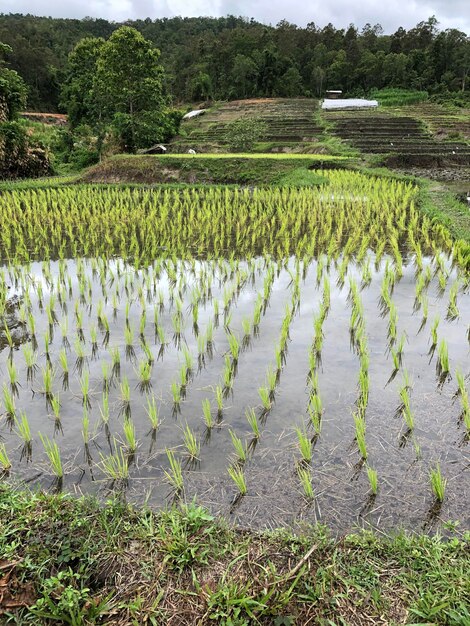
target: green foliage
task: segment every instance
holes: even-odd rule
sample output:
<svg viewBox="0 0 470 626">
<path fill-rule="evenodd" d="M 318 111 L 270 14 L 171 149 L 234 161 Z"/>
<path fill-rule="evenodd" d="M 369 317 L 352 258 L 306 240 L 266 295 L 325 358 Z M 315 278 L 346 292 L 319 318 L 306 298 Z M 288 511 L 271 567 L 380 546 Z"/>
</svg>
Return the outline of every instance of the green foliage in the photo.
<svg viewBox="0 0 470 626">
<path fill-rule="evenodd" d="M 26 85 L 23 80 L 16 71 L 3 67 L 0 61 L 0 106 L 6 105 L 6 117 L 9 121 L 15 119 L 17 115 L 26 105 L 27 89 Z M 0 112 L 0 121 L 2 121 L 1 110 Z"/>
<path fill-rule="evenodd" d="M 45 579 L 42 583 L 40 591 L 41 596 L 31 608 L 31 613 L 37 617 L 45 618 L 49 620 L 56 620 L 74 626 L 85 626 L 90 623 L 94 623 L 107 609 L 107 601 L 103 600 L 97 603 L 91 602 L 90 589 L 84 586 L 80 574 L 76 573 L 69 567 L 56 575 Z"/>
<path fill-rule="evenodd" d="M 177 132 L 181 118 L 179 111 L 168 108 L 164 92 L 164 73 L 159 61 L 160 52 L 134 28 L 123 26 L 115 31 L 108 40 L 97 38 L 86 38 L 81 40 L 69 55 L 66 80 L 62 92 L 62 102 L 68 112 L 72 128 L 76 129 L 88 123 L 93 131 L 88 135 L 94 138 L 94 147 L 88 146 L 89 160 L 94 163 L 100 154 L 109 128 L 115 133 L 121 149 L 130 152 L 157 142 L 166 141 Z M 74 147 L 74 160 L 79 165 L 87 165 L 85 151 Z"/>
<path fill-rule="evenodd" d="M 94 91 L 94 84 L 96 72 L 96 64 L 105 42 L 102 38 L 85 37 L 79 41 L 68 57 L 66 78 L 62 86 L 61 101 L 62 106 L 67 110 L 68 118 L 72 128 L 83 123 L 93 123 L 95 119 L 101 112 Z"/>
<path fill-rule="evenodd" d="M 236 151 L 249 151 L 253 149 L 254 144 L 262 139 L 266 133 L 267 127 L 265 122 L 257 118 L 242 118 L 229 124 L 227 128 L 225 138 L 231 150 Z"/>
</svg>

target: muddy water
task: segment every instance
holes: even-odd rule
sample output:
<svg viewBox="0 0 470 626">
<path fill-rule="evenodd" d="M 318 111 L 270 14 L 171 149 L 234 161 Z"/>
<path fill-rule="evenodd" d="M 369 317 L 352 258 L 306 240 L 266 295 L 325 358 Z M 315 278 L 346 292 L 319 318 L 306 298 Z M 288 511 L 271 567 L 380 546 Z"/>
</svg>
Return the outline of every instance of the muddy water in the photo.
<svg viewBox="0 0 470 626">
<path fill-rule="evenodd" d="M 124 445 L 120 382 L 127 376 L 132 391 L 130 408 L 140 446 L 132 461 L 126 495 L 133 502 L 162 506 L 173 496 L 163 474 L 168 465 L 165 449 L 174 448 L 178 459 L 185 460 L 182 429 L 187 423 L 202 443 L 199 462 L 185 466 L 185 498 L 196 496 L 200 502 L 242 524 L 261 528 L 319 520 L 340 533 L 362 524 L 380 527 L 434 528 L 445 520 L 459 520 L 461 529 L 470 529 L 470 513 L 466 504 L 470 493 L 469 453 L 456 392 L 455 368 L 470 374 L 468 327 L 470 319 L 470 295 L 460 290 L 458 295 L 459 319 L 446 320 L 450 286 L 458 277 L 450 267 L 446 290 L 441 293 L 434 275 L 426 291 L 429 302 L 428 320 L 420 332 L 423 310 L 415 311 L 416 267 L 409 261 L 391 295 L 398 312 L 398 336 L 407 333 L 402 366 L 412 379 L 411 405 L 415 420 L 414 433 L 407 438 L 403 417 L 394 415 L 400 403 L 399 390 L 404 378 L 402 370 L 389 382 L 393 369 L 387 338 L 388 315 L 381 317 L 378 305 L 386 258 L 372 272 L 372 282 L 361 291 L 370 357 L 370 395 L 366 413 L 368 462 L 378 472 L 379 493 L 371 499 L 366 471 L 357 449 L 352 413 L 358 394 L 359 357 L 350 347 L 349 276 L 361 284 L 361 269 L 351 262 L 344 285 L 338 284 L 338 272 L 333 265 L 324 271 L 331 283 L 331 307 L 323 327 L 324 341 L 318 373 L 319 389 L 324 409 L 321 434 L 315 443 L 311 475 L 317 498 L 307 506 L 295 468 L 299 455 L 294 427 L 307 422 L 309 351 L 313 336 L 313 318 L 322 301 L 322 284 L 317 284 L 317 263 L 300 264 L 300 302 L 290 325 L 287 353 L 271 411 L 260 418 L 262 435 L 245 466 L 248 494 L 233 506 L 236 489 L 226 471 L 235 458 L 229 430 L 248 442 L 252 439 L 244 411 L 252 406 L 262 416 L 258 387 L 265 386 L 267 367 L 275 368 L 275 350 L 286 308 L 291 305 L 296 264 L 293 259 L 285 267 L 260 259 L 250 264 L 240 263 L 236 272 L 226 263 L 178 263 L 168 269 L 164 264 L 139 273 L 120 262 L 108 263 L 102 279 L 94 261 L 67 261 L 64 280 L 66 300 L 61 308 L 58 299 L 59 264 L 50 263 L 50 277 L 40 263 L 9 274 L 10 293 L 23 298 L 27 290 L 36 324 L 37 370 L 29 381 L 22 349 L 0 351 L 0 369 L 3 381 L 9 389 L 7 361 L 11 357 L 19 375 L 16 402 L 17 412 L 25 410 L 33 435 L 32 457 L 25 456 L 16 429 L 3 417 L 0 431 L 12 462 L 12 478 L 50 489 L 55 483 L 38 433 L 56 438 L 65 468 L 64 490 L 105 495 L 111 484 L 101 469 L 101 457 Z M 231 392 L 226 395 L 219 425 L 208 432 L 202 418 L 202 401 L 208 397 L 216 415 L 215 387 L 220 384 L 229 343 L 224 321 L 229 317 L 229 330 L 243 341 L 242 319 L 252 317 L 258 294 L 263 294 L 268 265 L 275 273 L 259 328 L 242 347 Z M 75 307 L 83 313 L 84 372 L 90 371 L 90 443 L 85 447 L 82 434 L 83 404 L 75 345 L 78 340 Z M 437 352 L 430 358 L 430 324 L 439 315 L 438 336 L 448 343 L 452 377 L 440 385 L 436 375 Z M 60 429 L 43 393 L 42 369 L 46 366 L 44 334 L 52 329 L 49 353 L 55 374 L 53 387 L 61 402 Z M 146 360 L 138 335 L 144 303 L 147 316 L 144 334 L 154 356 L 150 391 L 139 390 L 138 362 Z M 102 423 L 103 362 L 112 370 L 110 348 L 118 348 L 121 356 L 120 377 L 113 378 L 109 392 L 110 414 L 108 429 Z M 195 364 L 178 411 L 173 404 L 170 385 L 179 379 L 184 360 L 182 345 L 190 350 Z M 439 463 L 448 482 L 445 501 L 436 511 L 429 483 L 429 469 Z M 59 323 L 68 318 L 69 387 L 64 389 L 58 357 L 64 344 Z M 146 395 L 154 395 L 160 408 L 161 426 L 152 433 L 146 412 Z M 198 360 L 197 334 L 204 334 L 210 321 L 214 324 L 213 349 Z M 97 325 L 100 306 L 110 322 L 109 338 L 99 329 L 97 347 L 91 345 L 90 328 Z M 185 331 L 178 342 L 172 321 L 180 293 Z M 129 324 L 134 330 L 133 357 L 125 353 L 126 302 L 129 302 Z M 56 295 L 54 308 L 58 323 L 50 327 L 46 311 L 52 293 Z M 154 326 L 155 306 L 168 343 L 162 347 Z M 200 299 L 198 328 L 192 327 L 191 298 Z M 224 318 L 224 297 L 236 284 L 240 282 Z M 79 274 L 87 285 L 84 299 L 80 300 Z M 204 297 L 193 289 L 205 290 L 210 281 L 212 290 Z M 220 313 L 217 318 L 214 302 L 218 300 Z"/>
</svg>

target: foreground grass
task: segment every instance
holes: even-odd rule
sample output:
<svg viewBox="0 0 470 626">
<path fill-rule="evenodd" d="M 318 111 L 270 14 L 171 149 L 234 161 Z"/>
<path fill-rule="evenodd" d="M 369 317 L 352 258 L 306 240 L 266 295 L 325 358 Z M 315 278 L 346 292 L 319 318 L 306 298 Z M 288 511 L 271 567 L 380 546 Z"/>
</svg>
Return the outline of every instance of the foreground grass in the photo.
<svg viewBox="0 0 470 626">
<path fill-rule="evenodd" d="M 224 626 L 318 624 L 448 624 L 464 626 L 470 623 L 469 537 L 464 536 L 444 541 L 438 537 L 400 535 L 387 537 L 364 532 L 333 541 L 322 527 L 308 527 L 299 537 L 287 531 L 260 533 L 233 529 L 193 503 L 158 513 L 134 509 L 114 499 L 102 507 L 95 501 L 17 491 L 4 485 L 0 489 L 0 624 L 132 624 L 219 624 Z"/>
</svg>

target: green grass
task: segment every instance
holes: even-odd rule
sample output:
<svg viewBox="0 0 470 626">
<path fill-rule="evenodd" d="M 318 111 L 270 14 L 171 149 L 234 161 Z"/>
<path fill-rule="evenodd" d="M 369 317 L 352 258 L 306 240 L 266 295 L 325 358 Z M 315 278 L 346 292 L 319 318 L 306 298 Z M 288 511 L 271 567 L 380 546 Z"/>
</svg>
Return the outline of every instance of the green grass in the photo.
<svg viewBox="0 0 470 626">
<path fill-rule="evenodd" d="M 428 94 L 426 91 L 412 90 L 397 88 L 385 88 L 383 89 L 374 89 L 369 93 L 369 97 L 378 101 L 380 105 L 387 107 L 403 106 L 404 105 L 414 104 L 428 100 Z"/>
<path fill-rule="evenodd" d="M 346 159 L 322 155 L 245 154 L 241 155 L 231 154 L 172 154 L 163 156 L 133 155 L 119 155 L 110 158 L 84 172 L 80 180 L 89 183 L 154 184 L 190 185 L 192 186 L 214 184 L 235 185 L 308 185 L 317 184 L 321 181 L 310 173 L 309 169 L 333 166 L 346 163 Z"/>
<path fill-rule="evenodd" d="M 137 511 L 117 498 L 102 506 L 96 500 L 18 491 L 4 483 L 0 485 L 0 551 L 11 585 L 6 589 L 24 605 L 10 609 L 6 624 L 137 624 L 162 625 L 174 623 L 228 625 L 269 624 L 324 624 L 407 623 L 463 626 L 469 623 L 469 536 L 453 535 L 447 541 L 438 536 L 389 535 L 361 532 L 334 540 L 322 526 L 305 527 L 300 537 L 287 530 L 260 533 L 232 528 L 193 503 L 155 513 L 147 509 Z"/>
</svg>

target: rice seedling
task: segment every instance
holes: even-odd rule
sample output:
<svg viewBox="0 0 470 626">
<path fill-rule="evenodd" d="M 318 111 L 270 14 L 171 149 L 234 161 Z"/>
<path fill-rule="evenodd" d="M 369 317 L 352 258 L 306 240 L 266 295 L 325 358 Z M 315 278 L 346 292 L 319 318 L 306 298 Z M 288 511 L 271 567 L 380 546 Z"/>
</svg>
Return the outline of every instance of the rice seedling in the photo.
<svg viewBox="0 0 470 626">
<path fill-rule="evenodd" d="M 127 449 L 130 454 L 134 454 L 138 446 L 138 442 L 136 436 L 135 424 L 131 421 L 130 417 L 126 416 L 123 423 L 123 431 L 125 440 L 127 444 Z"/>
<path fill-rule="evenodd" d="M 122 447 L 116 448 L 116 441 L 114 444 L 115 452 L 106 456 L 100 453 L 101 461 L 100 465 L 103 472 L 108 478 L 114 482 L 119 481 L 126 483 L 129 477 L 129 461 L 126 453 Z"/>
<path fill-rule="evenodd" d="M 140 317 L 139 324 L 139 333 L 141 337 L 144 337 L 147 319 L 145 309 L 144 309 Z"/>
<path fill-rule="evenodd" d="M 131 399 L 131 390 L 129 382 L 127 376 L 124 376 L 121 381 L 120 386 L 120 414 L 124 414 L 125 418 L 129 418 L 131 414 L 131 407 L 130 403 Z"/>
<path fill-rule="evenodd" d="M 89 430 L 90 422 L 89 417 L 88 408 L 85 404 L 83 407 L 82 424 L 82 438 L 86 448 L 87 446 L 88 448 L 90 438 L 89 437 Z"/>
<path fill-rule="evenodd" d="M 120 378 L 121 358 L 119 348 L 115 347 L 110 349 L 110 354 L 112 362 L 112 378 Z"/>
<path fill-rule="evenodd" d="M 377 471 L 368 465 L 367 465 L 366 469 L 370 487 L 371 494 L 374 496 L 377 494 L 378 490 L 378 476 Z"/>
<path fill-rule="evenodd" d="M 299 464 L 297 467 L 297 474 L 301 483 L 304 495 L 307 500 L 310 501 L 314 499 L 314 492 L 312 482 L 312 472 L 310 466 Z"/>
<path fill-rule="evenodd" d="M 188 373 L 188 375 L 193 371 L 194 365 L 194 359 L 191 352 L 185 344 L 182 348 L 182 351 L 184 360 L 184 364 L 185 368 Z"/>
<path fill-rule="evenodd" d="M 466 391 L 461 397 L 461 403 L 462 409 L 461 418 L 465 426 L 467 433 L 467 437 L 470 436 L 470 402 L 469 397 Z"/>
<path fill-rule="evenodd" d="M 12 360 L 8 359 L 7 362 L 7 368 L 10 386 L 12 392 L 16 395 L 18 395 L 18 389 L 19 385 L 18 378 L 18 372 Z"/>
<path fill-rule="evenodd" d="M 245 476 L 244 471 L 242 467 L 238 465 L 233 465 L 228 467 L 228 474 L 235 484 L 238 490 L 240 496 L 244 496 L 247 492 L 247 488 Z"/>
<path fill-rule="evenodd" d="M 68 318 L 64 316 L 60 323 L 60 327 L 62 339 L 62 344 L 67 350 L 70 346 L 70 343 L 68 337 Z"/>
<path fill-rule="evenodd" d="M 67 353 L 65 349 L 66 348 L 62 348 L 59 353 L 59 363 L 62 370 L 63 376 L 68 376 L 69 372 Z"/>
<path fill-rule="evenodd" d="M 55 394 L 51 397 L 50 404 L 54 418 L 57 424 L 60 424 L 61 417 L 60 410 L 61 409 L 60 398 L 58 394 L 56 396 Z"/>
<path fill-rule="evenodd" d="M 145 338 L 146 337 L 143 337 L 141 342 L 141 346 L 146 358 L 149 365 L 151 365 L 154 363 L 155 359 L 151 349 Z"/>
<path fill-rule="evenodd" d="M 230 352 L 232 356 L 234 363 L 238 362 L 240 346 L 239 342 L 237 338 L 234 334 L 230 333 L 227 336 Z"/>
<path fill-rule="evenodd" d="M 266 374 L 266 377 L 267 387 L 269 391 L 270 397 L 271 399 L 274 395 L 274 393 L 278 382 L 277 373 L 277 372 L 272 370 L 271 366 L 268 366 Z"/>
<path fill-rule="evenodd" d="M 13 350 L 15 344 L 12 336 L 10 330 L 7 325 L 5 321 L 3 330 L 4 336 L 11 351 L 12 350 Z M 35 333 L 31 332 L 32 336 Z"/>
<path fill-rule="evenodd" d="M 210 349 L 213 345 L 213 338 L 214 326 L 211 320 L 207 323 L 205 334 L 208 349 Z"/>
<path fill-rule="evenodd" d="M 134 330 L 130 325 L 126 324 L 124 328 L 125 348 L 125 352 L 127 360 L 134 360 L 135 356 L 135 351 L 133 343 L 134 343 Z"/>
<path fill-rule="evenodd" d="M 355 427 L 355 436 L 359 451 L 361 455 L 362 459 L 366 460 L 368 455 L 367 452 L 366 439 L 365 441 L 366 425 L 365 420 L 362 415 L 354 412 L 353 416 Z"/>
<path fill-rule="evenodd" d="M 251 429 L 254 439 L 257 440 L 260 438 L 260 429 L 257 417 L 253 408 L 246 409 L 245 415 L 248 423 Z"/>
<path fill-rule="evenodd" d="M 74 344 L 74 348 L 76 355 L 75 366 L 75 370 L 81 375 L 85 364 L 87 360 L 85 348 L 85 344 L 83 343 L 77 338 Z"/>
<path fill-rule="evenodd" d="M 210 430 L 215 426 L 215 422 L 212 414 L 210 402 L 209 398 L 205 398 L 202 402 L 203 418 L 207 429 Z"/>
<path fill-rule="evenodd" d="M 12 466 L 4 443 L 0 443 L 0 467 L 2 471 L 2 473 L 8 474 Z"/>
<path fill-rule="evenodd" d="M 5 382 L 3 385 L 3 402 L 5 407 L 6 417 L 7 421 L 12 423 L 14 421 L 16 414 L 16 407 L 14 397 L 14 395 Z"/>
<path fill-rule="evenodd" d="M 252 329 L 251 324 L 252 324 L 250 319 L 245 317 L 242 320 L 242 329 L 244 334 L 244 338 L 249 338 L 251 335 L 251 331 Z"/>
<path fill-rule="evenodd" d="M 435 468 L 430 469 L 429 477 L 432 491 L 436 499 L 440 503 L 442 503 L 444 499 L 447 482 L 447 479 L 443 477 L 441 471 L 440 466 L 438 463 Z"/>
<path fill-rule="evenodd" d="M 245 463 L 247 458 L 247 449 L 246 444 L 243 443 L 241 439 L 237 436 L 233 430 L 229 429 L 229 432 L 234 449 L 237 456 L 238 463 Z"/>
<path fill-rule="evenodd" d="M 305 463 L 310 463 L 312 458 L 313 452 L 313 445 L 311 439 L 309 438 L 304 426 L 303 428 L 298 427 L 294 428 L 297 435 L 299 451 L 300 451 L 302 459 Z"/>
<path fill-rule="evenodd" d="M 49 460 L 50 465 L 53 472 L 58 479 L 62 479 L 64 474 L 60 451 L 56 441 L 55 440 L 51 440 L 47 437 L 39 433 L 39 436 L 43 445 L 46 454 Z"/>
<path fill-rule="evenodd" d="M 166 449 L 167 456 L 170 466 L 170 471 L 164 470 L 165 477 L 169 483 L 175 490 L 178 494 L 183 488 L 184 484 L 182 466 L 180 462 L 175 456 L 174 452 L 170 449 Z"/>
<path fill-rule="evenodd" d="M 152 367 L 148 360 L 144 360 L 139 362 L 138 367 L 138 372 L 139 380 L 138 387 L 141 392 L 148 392 L 152 385 L 151 381 Z"/>
<path fill-rule="evenodd" d="M 441 295 L 443 294 L 446 288 L 448 276 L 446 272 L 440 270 L 438 274 L 438 294 Z"/>
<path fill-rule="evenodd" d="M 173 401 L 174 408 L 175 410 L 179 408 L 182 399 L 181 392 L 181 388 L 179 384 L 175 381 L 173 381 L 171 385 L 171 390 Z"/>
<path fill-rule="evenodd" d="M 38 368 L 37 361 L 37 353 L 30 344 L 25 344 L 22 349 L 23 353 L 23 357 L 25 362 L 27 374 L 27 381 L 32 382 L 35 374 Z"/>
<path fill-rule="evenodd" d="M 264 411 L 269 411 L 272 407 L 272 403 L 269 390 L 267 387 L 259 387 L 258 392 Z"/>
<path fill-rule="evenodd" d="M 316 437 L 320 436 L 322 424 L 322 419 L 323 409 L 321 397 L 315 391 L 310 397 L 307 409 Z"/>
<path fill-rule="evenodd" d="M 92 351 L 92 357 L 95 358 L 98 350 L 97 335 L 98 331 L 95 325 L 90 326 L 90 336 Z"/>
<path fill-rule="evenodd" d="M 452 285 L 449 292 L 449 301 L 447 311 L 446 319 L 452 321 L 458 318 L 460 314 L 457 304 L 457 297 L 459 288 L 459 284 L 456 280 Z"/>
<path fill-rule="evenodd" d="M 106 425 L 109 423 L 110 412 L 109 401 L 109 394 L 107 389 L 106 388 L 103 392 L 102 397 L 102 403 L 100 407 L 99 408 L 102 422 Z"/>
<path fill-rule="evenodd" d="M 15 422 L 18 436 L 22 439 L 25 445 L 31 446 L 32 442 L 32 436 L 30 427 L 28 419 L 25 411 L 20 411 L 19 418 L 15 416 Z"/>
<path fill-rule="evenodd" d="M 188 372 L 185 365 L 183 364 L 180 369 L 180 384 L 182 395 L 183 396 L 184 395 L 184 391 L 188 383 Z"/>
<path fill-rule="evenodd" d="M 201 446 L 199 441 L 195 435 L 192 431 L 187 423 L 183 429 L 183 442 L 187 453 L 189 458 L 194 461 L 199 459 Z"/>
<path fill-rule="evenodd" d="M 82 404 L 88 408 L 92 407 L 91 406 L 90 395 L 90 386 L 89 373 L 88 371 L 83 374 L 80 380 L 80 387 L 82 395 Z"/>
<path fill-rule="evenodd" d="M 414 418 L 413 413 L 411 409 L 410 402 L 409 392 L 407 387 L 403 387 L 400 389 L 401 407 L 401 414 L 407 426 L 409 431 L 413 431 L 414 427 Z"/>
<path fill-rule="evenodd" d="M 223 391 L 222 387 L 218 385 L 215 389 L 215 394 L 218 412 L 218 415 L 219 419 L 222 415 L 223 409 Z"/>
<path fill-rule="evenodd" d="M 438 346 L 438 357 L 436 365 L 438 376 L 443 377 L 449 375 L 450 371 L 450 366 L 448 352 L 448 347 L 445 338 L 442 338 Z"/>
</svg>

